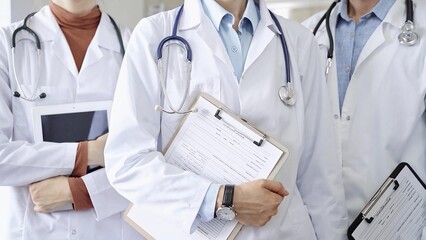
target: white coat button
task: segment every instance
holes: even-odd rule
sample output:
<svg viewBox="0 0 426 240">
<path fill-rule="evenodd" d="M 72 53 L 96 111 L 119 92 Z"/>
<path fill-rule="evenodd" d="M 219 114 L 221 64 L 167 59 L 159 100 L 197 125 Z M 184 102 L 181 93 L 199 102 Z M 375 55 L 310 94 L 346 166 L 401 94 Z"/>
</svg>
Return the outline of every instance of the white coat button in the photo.
<svg viewBox="0 0 426 240">
<path fill-rule="evenodd" d="M 236 46 L 232 46 L 231 50 L 233 51 L 231 52 L 237 52 L 238 50 L 238 49 Z"/>
<path fill-rule="evenodd" d="M 339 117 L 338 113 L 337 115 L 336 113 L 334 116 L 335 119 L 338 119 Z"/>
<path fill-rule="evenodd" d="M 350 121 L 351 119 L 350 115 L 349 117 L 348 115 L 346 118 L 347 121 Z"/>
<path fill-rule="evenodd" d="M 345 72 L 348 73 L 350 72 L 351 68 L 348 66 L 345 67 Z"/>
<path fill-rule="evenodd" d="M 77 231 L 76 230 L 72 230 L 71 233 L 72 235 L 76 235 Z"/>
</svg>

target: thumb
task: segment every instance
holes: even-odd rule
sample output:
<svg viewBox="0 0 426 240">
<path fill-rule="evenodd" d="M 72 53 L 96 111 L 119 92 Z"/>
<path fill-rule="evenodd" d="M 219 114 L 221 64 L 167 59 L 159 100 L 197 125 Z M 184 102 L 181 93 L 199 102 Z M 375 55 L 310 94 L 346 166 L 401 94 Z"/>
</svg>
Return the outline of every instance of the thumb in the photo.
<svg viewBox="0 0 426 240">
<path fill-rule="evenodd" d="M 278 194 L 283 197 L 288 195 L 289 194 L 288 192 L 280 182 L 271 180 L 266 180 L 264 183 L 264 188 L 265 188 L 277 194 Z"/>
</svg>

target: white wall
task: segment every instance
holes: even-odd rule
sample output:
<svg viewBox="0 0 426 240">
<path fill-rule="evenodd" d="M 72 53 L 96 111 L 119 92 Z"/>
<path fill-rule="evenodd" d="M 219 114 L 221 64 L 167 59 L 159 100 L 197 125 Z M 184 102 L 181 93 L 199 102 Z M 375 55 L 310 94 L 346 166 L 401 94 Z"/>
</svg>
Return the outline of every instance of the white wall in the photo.
<svg viewBox="0 0 426 240">
<path fill-rule="evenodd" d="M 138 23 L 141 18 L 155 13 L 159 11 L 166 10 L 176 7 L 183 3 L 183 0 L 99 0 L 102 10 L 113 16 L 115 20 L 121 24 L 132 28 Z M 314 13 L 326 8 L 327 6 L 331 4 L 332 0 L 266 0 L 268 7 L 272 9 L 275 12 L 286 17 L 297 21 L 301 21 Z M 28 13 L 36 11 L 51 1 L 52 0 L 0 0 L 0 25 L 9 24 L 9 23 L 23 19 Z"/>
<path fill-rule="evenodd" d="M 267 0 L 267 6 L 273 11 L 278 14 L 290 19 L 295 20 L 300 22 L 320 11 L 324 10 L 328 8 L 332 1 L 330 0 Z"/>
<path fill-rule="evenodd" d="M 0 26 L 9 24 L 16 21 L 20 20 L 26 16 L 29 13 L 33 11 L 35 4 L 34 5 L 34 0 L 0 0 Z"/>
<path fill-rule="evenodd" d="M 173 8 L 179 5 L 184 1 L 181 0 L 98 0 L 102 10 L 106 12 L 112 16 L 117 22 L 125 26 L 132 28 L 138 23 L 140 19 L 146 16 L 162 11 Z M 35 9 L 38 9 L 44 5 L 49 4 L 50 0 L 33 0 Z"/>
<path fill-rule="evenodd" d="M 11 13 L 10 8 L 11 10 L 11 4 L 10 0 L 3 0 L 0 5 L 0 26 L 6 25 L 10 23 L 11 21 Z"/>
</svg>

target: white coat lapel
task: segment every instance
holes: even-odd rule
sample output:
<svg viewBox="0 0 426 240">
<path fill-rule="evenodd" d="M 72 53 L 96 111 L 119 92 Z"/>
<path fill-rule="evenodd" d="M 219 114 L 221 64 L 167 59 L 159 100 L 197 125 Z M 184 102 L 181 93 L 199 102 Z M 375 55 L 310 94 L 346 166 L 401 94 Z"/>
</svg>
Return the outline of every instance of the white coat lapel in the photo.
<svg viewBox="0 0 426 240">
<path fill-rule="evenodd" d="M 205 43 L 210 49 L 214 56 L 224 63 L 227 67 L 232 67 L 232 64 L 224 46 L 222 40 L 213 25 L 210 21 L 207 16 L 204 16 L 204 18 L 196 32 L 199 35 L 200 39 L 204 41 Z"/>
<path fill-rule="evenodd" d="M 226 66 L 232 66 L 223 43 L 219 35 L 210 20 L 205 14 L 201 4 L 200 0 L 186 0 L 185 3 L 183 12 L 179 26 L 179 30 L 183 31 L 192 28 L 197 27 L 196 31 L 195 31 L 201 41 L 202 40 L 206 44 L 215 57 L 224 62 Z"/>
<path fill-rule="evenodd" d="M 78 71 L 71 51 L 67 41 L 56 20 L 51 11 L 49 7 L 47 7 L 43 10 L 47 10 L 44 13 L 50 15 L 48 19 L 51 19 L 48 24 L 50 25 L 49 28 L 55 29 L 55 33 L 53 39 L 52 37 L 53 42 L 51 46 L 52 46 L 52 50 L 58 61 L 62 63 L 74 76 L 78 76 Z"/>
<path fill-rule="evenodd" d="M 74 76 L 78 76 L 78 72 L 77 67 L 67 41 L 65 37 L 61 31 L 59 31 L 55 39 L 52 44 L 52 50 L 58 61 L 62 63 Z"/>
<path fill-rule="evenodd" d="M 84 71 L 88 67 L 93 64 L 101 60 L 103 56 L 103 52 L 101 51 L 101 47 L 119 52 L 120 48 L 118 38 L 112 36 L 116 36 L 115 31 L 111 22 L 107 14 L 102 13 L 100 22 L 98 26 L 95 34 L 89 46 L 87 51 L 80 71 Z"/>
<path fill-rule="evenodd" d="M 367 42 L 360 54 L 358 61 L 356 65 L 355 71 L 362 62 L 368 58 L 374 51 L 376 49 L 382 45 L 386 41 L 384 34 L 385 28 L 399 28 L 403 25 L 404 21 L 405 13 L 405 7 L 403 1 L 397 0 L 389 11 L 382 23 L 377 28 Z M 395 41 L 398 41 L 398 39 L 391 39 Z"/>
<path fill-rule="evenodd" d="M 50 59 L 53 61 L 57 61 L 63 64 L 73 75 L 77 76 L 78 73 L 77 68 L 70 49 L 68 44 L 58 24 L 49 7 L 50 6 L 45 6 L 35 15 L 34 24 L 31 24 L 31 28 L 38 34 L 42 43 L 42 53 L 46 53 L 47 49 L 43 49 L 45 47 L 51 47 L 50 51 L 54 54 L 57 59 L 56 60 Z M 51 45 L 49 45 L 48 41 L 53 41 Z M 41 17 L 37 18 L 40 13 Z"/>
<path fill-rule="evenodd" d="M 272 19 L 264 1 L 260 1 L 259 8 L 260 6 L 260 21 L 258 26 L 254 34 L 247 56 L 246 61 L 244 65 L 244 73 L 253 63 L 263 52 L 272 40 L 276 34 L 280 34 Z"/>
</svg>

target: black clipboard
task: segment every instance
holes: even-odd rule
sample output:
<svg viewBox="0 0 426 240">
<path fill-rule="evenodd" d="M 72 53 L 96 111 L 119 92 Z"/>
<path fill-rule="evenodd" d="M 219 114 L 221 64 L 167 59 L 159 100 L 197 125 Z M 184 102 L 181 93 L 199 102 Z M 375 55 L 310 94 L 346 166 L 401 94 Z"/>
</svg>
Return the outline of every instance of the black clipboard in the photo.
<svg viewBox="0 0 426 240">
<path fill-rule="evenodd" d="M 353 235 L 355 231 L 364 221 L 370 224 L 375 220 L 373 216 L 369 216 L 369 213 L 371 210 L 378 202 L 383 196 L 383 195 L 387 190 L 391 191 L 395 191 L 399 188 L 400 184 L 396 178 L 400 174 L 403 169 L 408 169 L 412 173 L 415 178 L 423 187 L 426 191 L 426 185 L 414 170 L 409 164 L 405 162 L 400 162 L 397 166 L 374 195 L 365 206 L 356 218 L 348 228 L 347 235 L 348 239 L 353 240 L 358 240 Z"/>
</svg>

